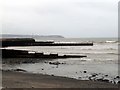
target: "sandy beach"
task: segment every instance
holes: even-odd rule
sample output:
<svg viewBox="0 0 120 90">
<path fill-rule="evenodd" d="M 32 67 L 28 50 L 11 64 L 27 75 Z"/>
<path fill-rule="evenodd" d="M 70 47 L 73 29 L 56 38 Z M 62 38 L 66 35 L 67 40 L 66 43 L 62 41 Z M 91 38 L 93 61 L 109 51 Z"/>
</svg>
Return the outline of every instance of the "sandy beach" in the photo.
<svg viewBox="0 0 120 90">
<path fill-rule="evenodd" d="M 84 81 L 68 78 L 63 77 L 53 76 L 38 74 L 25 73 L 21 72 L 9 71 L 4 71 L 2 72 L 3 78 L 2 76 L 3 81 L 2 83 L 4 88 L 118 88 L 118 85 L 113 84 L 109 83 L 94 81 Z"/>
</svg>

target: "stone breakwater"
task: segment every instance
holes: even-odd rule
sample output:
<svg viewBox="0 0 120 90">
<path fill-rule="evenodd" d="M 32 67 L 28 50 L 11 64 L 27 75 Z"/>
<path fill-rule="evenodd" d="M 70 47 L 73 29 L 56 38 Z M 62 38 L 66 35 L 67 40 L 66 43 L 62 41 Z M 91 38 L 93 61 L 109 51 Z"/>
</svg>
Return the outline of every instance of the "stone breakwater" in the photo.
<svg viewBox="0 0 120 90">
<path fill-rule="evenodd" d="M 0 43 L 2 43 L 2 47 L 16 46 L 93 46 L 93 43 L 88 42 L 90 43 L 86 42 L 88 43 L 80 43 L 76 42 L 72 43 L 71 42 L 65 43 L 57 43 L 53 41 L 35 41 L 35 39 L 31 38 L 6 38 L 4 39 L 0 39 Z"/>
<path fill-rule="evenodd" d="M 49 54 L 39 53 L 32 51 L 20 50 L 6 49 L 1 49 L 2 51 L 2 58 L 79 58 L 88 57 L 84 55 L 63 55 L 53 54 Z"/>
</svg>

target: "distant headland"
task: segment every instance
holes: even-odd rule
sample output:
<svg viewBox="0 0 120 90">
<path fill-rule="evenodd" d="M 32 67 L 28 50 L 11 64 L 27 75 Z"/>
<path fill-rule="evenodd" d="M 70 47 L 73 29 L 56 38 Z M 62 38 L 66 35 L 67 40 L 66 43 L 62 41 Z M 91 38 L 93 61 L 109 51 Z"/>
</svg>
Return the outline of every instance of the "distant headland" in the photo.
<svg viewBox="0 0 120 90">
<path fill-rule="evenodd" d="M 59 35 L 24 35 L 12 34 L 0 34 L 0 37 L 5 38 L 65 38 L 63 36 Z"/>
</svg>

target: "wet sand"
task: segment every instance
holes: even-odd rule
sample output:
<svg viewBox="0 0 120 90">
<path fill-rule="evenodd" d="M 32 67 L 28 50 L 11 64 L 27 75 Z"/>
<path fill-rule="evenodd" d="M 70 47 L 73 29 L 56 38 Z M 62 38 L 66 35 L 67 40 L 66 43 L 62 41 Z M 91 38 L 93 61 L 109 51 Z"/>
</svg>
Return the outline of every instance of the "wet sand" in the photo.
<svg viewBox="0 0 120 90">
<path fill-rule="evenodd" d="M 69 78 L 54 76 L 47 75 L 37 74 L 19 72 L 11 71 L 2 71 L 2 76 L 3 74 L 2 80 L 3 78 L 2 83 L 4 88 L 118 88 L 118 85 L 109 83 L 102 82 L 96 81 L 83 81 Z"/>
</svg>

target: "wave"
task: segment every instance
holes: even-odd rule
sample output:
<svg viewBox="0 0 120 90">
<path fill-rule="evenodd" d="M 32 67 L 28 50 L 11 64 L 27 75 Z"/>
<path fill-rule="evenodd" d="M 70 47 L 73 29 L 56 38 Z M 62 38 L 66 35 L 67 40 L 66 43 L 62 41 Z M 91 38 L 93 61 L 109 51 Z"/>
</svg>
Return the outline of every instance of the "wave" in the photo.
<svg viewBox="0 0 120 90">
<path fill-rule="evenodd" d="M 81 49 L 82 50 L 119 50 L 116 48 L 101 48 L 103 49 L 97 48 L 92 49 L 94 48 L 83 49 L 85 48 Z"/>
<path fill-rule="evenodd" d="M 106 43 L 117 43 L 119 41 L 106 41 Z"/>
<path fill-rule="evenodd" d="M 117 40 L 108 40 L 104 41 L 106 40 L 101 41 L 97 40 L 99 41 L 95 40 L 97 41 L 94 40 L 92 41 L 77 41 L 79 42 L 69 41 L 70 42 L 66 41 L 68 42 L 64 41 L 57 41 L 59 42 L 56 41 L 55 43 L 119 43 L 119 41 Z"/>
<path fill-rule="evenodd" d="M 118 43 L 119 45 L 120 42 L 115 40 L 107 40 L 105 41 L 93 41 L 93 43 L 103 44 L 108 43 Z"/>
<path fill-rule="evenodd" d="M 97 42 L 92 42 L 95 43 L 101 44 L 110 43 L 118 43 L 119 45 L 119 42 L 117 41 L 99 41 Z"/>
<path fill-rule="evenodd" d="M 120 54 L 116 53 L 109 52 L 111 53 L 105 52 L 87 52 L 85 53 L 81 53 L 84 54 L 96 54 L 94 55 L 99 54 L 105 54 L 103 55 L 109 54 L 116 55 L 120 55 Z"/>
</svg>

